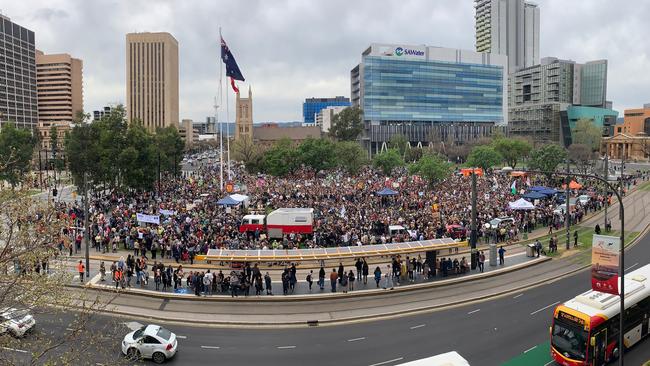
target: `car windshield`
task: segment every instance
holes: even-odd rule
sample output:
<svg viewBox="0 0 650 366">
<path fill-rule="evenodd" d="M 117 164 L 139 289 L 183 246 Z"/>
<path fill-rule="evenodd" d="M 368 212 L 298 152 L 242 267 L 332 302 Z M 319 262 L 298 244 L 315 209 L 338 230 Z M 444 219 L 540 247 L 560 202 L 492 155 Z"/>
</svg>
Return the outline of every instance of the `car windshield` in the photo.
<svg viewBox="0 0 650 366">
<path fill-rule="evenodd" d="M 164 339 L 165 340 L 169 340 L 171 337 L 172 332 L 165 328 L 162 328 L 162 327 L 158 330 L 157 335 L 157 336 Z"/>
<path fill-rule="evenodd" d="M 576 360 L 586 360 L 587 335 L 585 331 L 577 325 L 569 324 L 556 320 L 552 332 L 552 344 L 558 352 L 567 357 Z"/>
<path fill-rule="evenodd" d="M 16 310 L 5 314 L 5 317 L 8 319 L 15 319 L 13 320 L 21 319 L 27 315 L 28 315 L 28 311 L 26 310 Z"/>
<path fill-rule="evenodd" d="M 145 330 L 147 326 L 144 326 L 134 332 L 133 337 L 134 340 L 136 340 L 142 337 Z"/>
</svg>

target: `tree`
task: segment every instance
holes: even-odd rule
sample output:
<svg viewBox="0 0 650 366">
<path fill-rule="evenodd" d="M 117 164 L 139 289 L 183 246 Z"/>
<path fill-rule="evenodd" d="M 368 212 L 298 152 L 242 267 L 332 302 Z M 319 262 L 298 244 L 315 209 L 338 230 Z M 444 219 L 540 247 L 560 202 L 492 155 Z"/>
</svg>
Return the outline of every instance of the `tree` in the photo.
<svg viewBox="0 0 650 366">
<path fill-rule="evenodd" d="M 275 143 L 271 148 L 266 151 L 262 159 L 262 165 L 264 172 L 276 176 L 285 176 L 298 167 L 298 155 L 292 143 L 287 137 Z"/>
<path fill-rule="evenodd" d="M 581 119 L 576 122 L 576 126 L 572 131 L 573 136 L 572 141 L 573 144 L 582 144 L 587 146 L 593 151 L 597 151 L 600 149 L 600 145 L 602 137 L 602 133 L 601 129 L 594 125 L 591 120 L 587 119 Z"/>
<path fill-rule="evenodd" d="M 589 146 L 582 144 L 571 144 L 568 149 L 568 156 L 578 169 L 578 171 L 584 174 L 587 174 L 591 167 L 594 160 L 595 155 Z"/>
<path fill-rule="evenodd" d="M 355 141 L 363 131 L 362 110 L 357 107 L 347 107 L 339 113 L 335 115 L 332 121 L 332 125 L 329 132 L 330 136 L 340 141 Z"/>
<path fill-rule="evenodd" d="M 125 147 L 119 151 L 118 160 L 123 185 L 129 188 L 139 190 L 152 190 L 154 187 L 154 183 L 158 180 L 157 167 L 158 158 L 157 153 L 158 152 L 154 144 L 154 137 L 140 123 L 134 122 L 130 122 L 125 138 Z"/>
<path fill-rule="evenodd" d="M 310 137 L 304 140 L 296 149 L 297 155 L 301 163 L 317 171 L 333 168 L 336 164 L 334 143 L 332 141 L 325 139 L 315 139 Z"/>
<path fill-rule="evenodd" d="M 529 166 L 531 170 L 538 170 L 544 172 L 549 179 L 556 169 L 567 157 L 566 150 L 555 144 L 548 144 L 536 149 L 531 152 L 529 162 Z"/>
<path fill-rule="evenodd" d="M 512 138 L 498 138 L 493 141 L 492 146 L 503 158 L 506 164 L 514 169 L 518 162 L 527 157 L 532 149 L 532 146 L 526 141 L 522 139 Z"/>
<path fill-rule="evenodd" d="M 451 174 L 451 164 L 444 160 L 438 154 L 426 154 L 416 162 L 409 166 L 409 172 L 412 174 L 418 174 L 432 186 L 446 178 Z"/>
<path fill-rule="evenodd" d="M 394 168 L 405 165 L 402 157 L 396 149 L 387 149 L 389 150 L 380 153 L 376 155 L 373 159 L 373 166 L 382 170 L 385 175 L 390 175 Z"/>
<path fill-rule="evenodd" d="M 345 170 L 350 174 L 357 174 L 361 168 L 368 162 L 367 153 L 357 142 L 351 141 L 342 141 L 335 144 L 335 155 L 337 166 Z"/>
<path fill-rule="evenodd" d="M 400 155 L 404 157 L 408 148 L 409 148 L 408 141 L 407 137 L 402 134 L 397 134 L 390 137 L 389 148 L 394 149 L 396 149 L 400 154 Z"/>
<path fill-rule="evenodd" d="M 84 193 L 86 187 L 83 183 L 94 184 L 98 184 L 103 176 L 100 164 L 101 156 L 98 143 L 100 132 L 96 126 L 88 124 L 78 124 L 66 135 L 65 142 L 65 150 L 68 158 L 69 170 L 74 184 Z"/>
<path fill-rule="evenodd" d="M 424 154 L 424 149 L 420 147 L 415 147 L 417 148 L 411 148 L 407 149 L 404 155 L 404 158 L 405 162 L 410 163 L 417 162 Z"/>
<path fill-rule="evenodd" d="M 233 159 L 240 162 L 244 163 L 246 170 L 250 173 L 255 173 L 259 172 L 261 168 L 262 156 L 262 152 L 258 145 L 257 145 L 250 139 L 244 138 L 235 141 L 233 145 Z"/>
<path fill-rule="evenodd" d="M 174 125 L 163 128 L 158 128 L 155 137 L 155 143 L 157 151 L 160 153 L 161 165 L 161 171 L 176 175 L 180 170 L 180 165 L 185 148 L 185 142 Z"/>
<path fill-rule="evenodd" d="M 18 129 L 11 123 L 5 123 L 0 132 L 0 178 L 10 183 L 13 189 L 30 169 L 31 160 L 33 156 L 36 140 L 27 129 Z"/>
<path fill-rule="evenodd" d="M 500 164 L 503 160 L 503 158 L 492 146 L 484 145 L 479 146 L 475 146 L 470 153 L 467 159 L 467 165 L 474 167 L 479 167 L 485 170 L 489 169 L 496 165 Z"/>
<path fill-rule="evenodd" d="M 59 253 L 58 243 L 74 244 L 64 230 L 69 230 L 70 222 L 44 200 L 33 199 L 25 190 L 15 194 L 6 190 L 0 190 L 0 219 L 3 225 L 0 234 L 0 309 L 24 309 L 37 318 L 38 323 L 29 334 L 27 339 L 17 339 L 8 335 L 0 336 L 0 365 L 52 365 L 89 364 L 89 348 L 93 349 L 93 355 L 105 361 L 120 361 L 111 348 L 99 346 L 98 333 L 113 339 L 118 336 L 118 327 L 110 321 L 104 325 L 93 321 L 96 312 L 105 310 L 115 296 L 95 293 L 88 289 L 70 286 L 73 282 L 73 274 L 65 269 L 75 265 L 75 260 Z M 47 324 L 53 325 L 55 330 L 48 330 Z M 59 309 L 66 309 L 63 315 Z M 19 353 L 11 350 L 25 350 Z"/>
</svg>

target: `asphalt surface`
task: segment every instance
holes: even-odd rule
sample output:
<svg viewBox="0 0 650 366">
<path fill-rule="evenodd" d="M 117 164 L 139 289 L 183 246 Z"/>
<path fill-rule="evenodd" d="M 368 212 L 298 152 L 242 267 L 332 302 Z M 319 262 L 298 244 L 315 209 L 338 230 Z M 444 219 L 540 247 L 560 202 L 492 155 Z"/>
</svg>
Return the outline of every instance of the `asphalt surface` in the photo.
<svg viewBox="0 0 650 366">
<path fill-rule="evenodd" d="M 567 299 L 589 288 L 589 271 L 582 271 L 572 276 L 529 290 L 484 302 L 418 315 L 388 320 L 338 326 L 292 329 L 254 330 L 199 327 L 170 324 L 166 326 L 179 336 L 179 353 L 167 363 L 173 365 L 197 365 L 218 363 L 225 365 L 245 364 L 278 365 L 393 365 L 454 350 L 458 352 L 473 365 L 500 365 L 512 358 L 548 341 L 548 331 L 554 305 Z M 95 316 L 93 328 L 100 329 L 100 341 L 95 346 L 102 352 L 88 352 L 88 364 L 124 362 L 119 356 L 119 341 L 129 330 L 125 322 L 148 323 L 142 318 L 120 318 L 105 316 Z M 74 316 L 69 313 L 37 316 L 39 332 L 65 334 L 66 325 Z M 638 267 L 650 262 L 650 235 L 646 235 L 639 243 L 627 252 L 627 267 Z M 650 359 L 649 340 L 645 341 L 626 354 L 626 365 L 639 365 Z M 15 346 L 17 350 L 34 346 L 28 337 Z M 27 356 L 22 352 L 7 350 L 8 353 L 15 353 L 18 360 Z"/>
</svg>

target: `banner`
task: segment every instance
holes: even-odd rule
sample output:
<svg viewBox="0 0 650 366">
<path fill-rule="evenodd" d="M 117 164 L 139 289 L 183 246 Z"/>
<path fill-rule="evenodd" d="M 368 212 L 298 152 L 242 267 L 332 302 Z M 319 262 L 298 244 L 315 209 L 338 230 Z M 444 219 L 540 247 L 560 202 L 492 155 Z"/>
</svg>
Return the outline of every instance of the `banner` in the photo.
<svg viewBox="0 0 650 366">
<path fill-rule="evenodd" d="M 137 213 L 136 217 L 139 222 L 151 223 L 160 225 L 160 216 L 158 215 L 150 215 L 139 213 Z"/>
<path fill-rule="evenodd" d="M 159 211 L 161 215 L 169 216 L 173 216 L 176 215 L 176 211 L 172 210 L 160 209 L 160 211 Z"/>
<path fill-rule="evenodd" d="M 621 245 L 620 238 L 611 236 L 599 235 L 593 234 L 592 251 L 591 281 L 593 290 L 612 294 L 619 295 L 618 283 L 619 271 L 619 257 Z"/>
</svg>

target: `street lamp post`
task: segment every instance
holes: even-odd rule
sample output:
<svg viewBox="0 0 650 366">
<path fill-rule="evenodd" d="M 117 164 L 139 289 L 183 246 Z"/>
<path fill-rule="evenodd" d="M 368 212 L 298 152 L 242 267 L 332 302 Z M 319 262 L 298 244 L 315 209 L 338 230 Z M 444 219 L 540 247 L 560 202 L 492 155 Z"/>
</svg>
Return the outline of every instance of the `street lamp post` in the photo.
<svg viewBox="0 0 650 366">
<path fill-rule="evenodd" d="M 605 197 L 604 218 L 605 216 L 604 223 L 604 227 L 605 231 L 606 231 L 608 219 L 608 215 L 609 195 L 609 191 L 607 190 L 607 186 L 606 184 L 605 191 Z M 604 174 L 605 182 L 609 180 L 608 159 L 608 155 L 606 152 L 604 162 Z"/>
<path fill-rule="evenodd" d="M 90 265 L 89 258 L 89 242 L 90 238 L 89 225 L 89 218 L 88 220 L 89 212 L 89 204 L 87 178 L 87 174 L 88 173 L 84 172 L 84 228 L 85 250 L 85 266 L 86 272 L 85 274 L 86 278 L 89 278 L 89 269 Z"/>
<path fill-rule="evenodd" d="M 565 203 L 566 213 L 565 211 L 566 231 L 566 249 L 569 250 L 570 248 L 570 227 L 571 223 L 570 216 L 570 183 L 571 179 L 570 174 L 570 162 L 568 158 L 567 159 L 566 183 L 565 198 L 566 202 Z"/>
<path fill-rule="evenodd" d="M 477 181 L 476 172 L 473 168 L 471 176 L 472 182 L 472 198 L 471 221 L 471 235 L 470 239 L 471 251 L 471 268 L 472 270 L 476 269 L 477 265 L 477 255 L 476 251 L 477 239 Z"/>
</svg>

